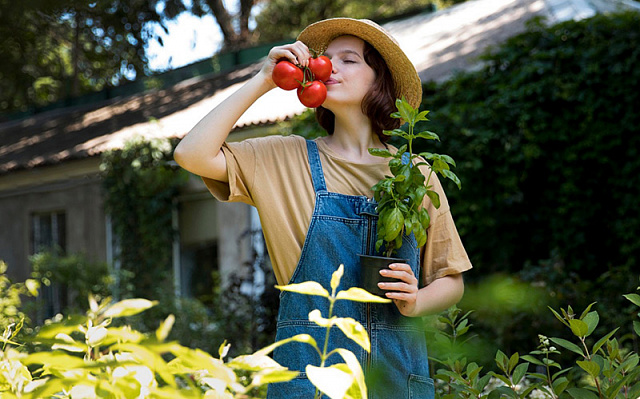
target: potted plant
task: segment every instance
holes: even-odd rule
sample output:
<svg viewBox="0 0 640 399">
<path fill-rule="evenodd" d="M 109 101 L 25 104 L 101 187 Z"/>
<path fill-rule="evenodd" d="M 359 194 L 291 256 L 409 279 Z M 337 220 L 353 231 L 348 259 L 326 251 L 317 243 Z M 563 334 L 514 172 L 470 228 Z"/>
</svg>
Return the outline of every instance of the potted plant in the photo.
<svg viewBox="0 0 640 399">
<path fill-rule="evenodd" d="M 461 183 L 457 176 L 450 170 L 450 166 L 456 166 L 451 156 L 426 152 L 415 154 L 413 150 L 413 141 L 418 138 L 429 140 L 439 140 L 438 134 L 428 131 L 414 132 L 417 122 L 427 121 L 428 110 L 420 112 L 403 98 L 396 100 L 397 112 L 392 113 L 391 117 L 401 119 L 407 123 L 407 130 L 398 129 L 383 131 L 385 135 L 402 137 L 407 142 L 394 153 L 385 149 L 368 149 L 371 155 L 390 158 L 389 165 L 392 176 L 386 176 L 372 187 L 377 205 L 378 222 L 377 229 L 376 251 L 384 256 L 361 255 L 362 277 L 363 288 L 370 292 L 384 296 L 384 291 L 376 287 L 379 281 L 392 281 L 382 277 L 378 272 L 392 263 L 406 263 L 408 259 L 400 259 L 392 257 L 402 245 L 403 235 L 414 234 L 419 248 L 423 246 L 427 239 L 427 230 L 430 224 L 430 217 L 426 209 L 421 205 L 426 194 L 436 208 L 440 208 L 440 199 L 438 193 L 432 189 L 431 178 L 435 173 L 453 181 L 460 189 Z M 427 177 L 421 172 L 420 166 L 429 166 Z"/>
</svg>

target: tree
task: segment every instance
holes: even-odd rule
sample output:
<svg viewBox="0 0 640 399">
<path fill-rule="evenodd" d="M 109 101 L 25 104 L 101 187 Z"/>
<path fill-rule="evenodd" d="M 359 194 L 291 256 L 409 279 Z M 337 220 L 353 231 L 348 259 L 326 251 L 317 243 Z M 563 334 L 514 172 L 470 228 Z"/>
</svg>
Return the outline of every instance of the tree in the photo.
<svg viewBox="0 0 640 399">
<path fill-rule="evenodd" d="M 155 22 L 163 26 L 164 20 L 173 18 L 186 9 L 182 0 L 135 0 L 131 1 L 113 0 L 99 0 L 94 2 L 54 0 L 34 0 L 27 2 L 0 0 L 0 56 L 3 61 L 0 65 L 0 112 L 13 111 L 25 111 L 29 108 L 39 107 L 58 100 L 117 85 L 149 72 L 144 47 L 146 43 L 155 37 L 148 22 Z"/>
<path fill-rule="evenodd" d="M 410 11 L 423 10 L 442 2 L 438 0 L 354 0 L 350 1 L 330 0 L 323 1 L 307 0 L 270 0 L 256 17 L 256 29 L 259 33 L 259 41 L 264 42 L 279 40 L 287 37 L 294 38 L 305 27 L 311 23 L 328 18 L 348 16 L 354 18 L 365 18 L 377 20 L 387 18 Z"/>
</svg>

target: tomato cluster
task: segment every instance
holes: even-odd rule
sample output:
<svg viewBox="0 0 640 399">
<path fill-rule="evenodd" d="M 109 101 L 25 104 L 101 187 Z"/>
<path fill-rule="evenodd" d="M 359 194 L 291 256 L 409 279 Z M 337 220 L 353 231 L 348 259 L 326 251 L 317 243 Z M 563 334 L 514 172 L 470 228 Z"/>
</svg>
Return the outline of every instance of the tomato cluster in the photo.
<svg viewBox="0 0 640 399">
<path fill-rule="evenodd" d="M 285 90 L 292 90 L 297 89 L 297 95 L 301 103 L 307 107 L 311 108 L 315 108 L 321 105 L 326 98 L 327 92 L 326 86 L 323 82 L 330 78 L 332 70 L 332 64 L 328 57 L 323 55 L 309 58 L 309 66 L 303 69 L 286 60 L 279 61 L 274 68 L 272 75 L 274 83 L 279 87 Z"/>
</svg>

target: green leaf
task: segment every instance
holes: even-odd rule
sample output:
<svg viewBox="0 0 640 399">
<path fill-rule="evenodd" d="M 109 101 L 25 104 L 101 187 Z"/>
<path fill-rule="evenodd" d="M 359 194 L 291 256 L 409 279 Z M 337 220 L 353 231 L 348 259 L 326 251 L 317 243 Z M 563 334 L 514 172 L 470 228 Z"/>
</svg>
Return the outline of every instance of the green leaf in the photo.
<svg viewBox="0 0 640 399">
<path fill-rule="evenodd" d="M 581 361 L 580 360 L 576 361 L 576 363 L 579 367 L 586 371 L 589 375 L 595 379 L 596 378 L 597 378 L 600 373 L 600 367 L 596 362 L 592 361 Z"/>
<path fill-rule="evenodd" d="M 627 295 L 623 295 L 623 296 L 637 306 L 639 306 L 640 308 L 640 295 L 636 294 L 625 294 Z"/>
<path fill-rule="evenodd" d="M 575 399 L 599 399 L 597 395 L 591 391 L 588 390 L 583 388 L 571 388 L 566 391 Z"/>
<path fill-rule="evenodd" d="M 276 288 L 282 291 L 286 291 L 293 292 L 306 295 L 312 295 L 321 296 L 327 298 L 330 296 L 327 290 L 320 285 L 319 283 L 311 281 L 307 281 L 302 283 L 294 284 L 283 286 L 275 285 Z"/>
<path fill-rule="evenodd" d="M 385 149 L 369 148 L 368 151 L 371 155 L 381 157 L 393 157 L 393 156 L 389 151 Z"/>
<path fill-rule="evenodd" d="M 356 287 L 352 287 L 346 290 L 338 292 L 336 299 L 339 300 L 348 300 L 357 302 L 380 303 L 388 303 L 393 302 L 389 299 L 380 297 L 372 294 L 365 290 L 361 288 Z"/>
<path fill-rule="evenodd" d="M 521 358 L 521 359 L 539 366 L 544 366 L 544 363 L 533 356 L 527 355 L 523 355 Z"/>
<path fill-rule="evenodd" d="M 408 103 L 404 97 L 401 99 L 396 99 L 396 107 L 402 119 L 411 125 L 415 124 L 416 110 Z"/>
<path fill-rule="evenodd" d="M 423 139 L 440 141 L 439 136 L 435 133 L 428 131 L 424 131 L 416 134 L 416 137 L 423 138 Z"/>
<path fill-rule="evenodd" d="M 461 188 L 461 182 L 455 173 L 447 169 L 441 171 L 441 174 L 447 178 L 455 183 L 460 190 Z"/>
<path fill-rule="evenodd" d="M 150 301 L 146 299 L 140 298 L 135 298 L 131 299 L 126 299 L 116 303 L 108 307 L 105 311 L 103 315 L 105 317 L 117 318 L 118 317 L 126 317 L 138 314 L 156 305 L 159 301 Z"/>
<path fill-rule="evenodd" d="M 433 204 L 435 208 L 439 208 L 441 204 L 440 202 L 440 198 L 438 193 L 432 190 L 427 190 L 427 195 Z"/>
<path fill-rule="evenodd" d="M 588 327 L 588 330 L 586 336 L 590 336 L 593 332 L 597 326 L 599 322 L 599 317 L 598 312 L 594 311 L 586 314 L 582 319 L 583 323 L 584 321 Z"/>
<path fill-rule="evenodd" d="M 550 340 L 551 341 L 560 346 L 582 356 L 584 356 L 584 354 L 582 350 L 577 345 L 572 343 L 572 342 L 559 338 L 549 338 Z"/>
<path fill-rule="evenodd" d="M 580 317 L 578 318 L 581 320 L 583 320 L 590 311 L 594 304 L 595 306 L 596 302 L 593 302 L 589 304 L 582 313 Z"/>
<path fill-rule="evenodd" d="M 518 397 L 516 392 L 511 388 L 507 386 L 501 386 L 491 391 L 488 397 L 488 399 L 500 399 L 503 395 L 508 397 L 509 398 L 516 398 Z"/>
<path fill-rule="evenodd" d="M 575 336 L 580 337 L 578 338 L 583 338 L 587 336 L 589 329 L 588 325 L 583 321 L 582 320 L 574 319 L 570 319 L 569 322 L 571 330 Z"/>
<path fill-rule="evenodd" d="M 404 216 L 399 208 L 394 208 L 388 213 L 382 216 L 381 222 L 385 225 L 386 233 L 383 239 L 388 242 L 394 241 L 398 237 L 402 230 L 404 223 Z"/>
<path fill-rule="evenodd" d="M 452 157 L 451 157 L 447 155 L 443 154 L 439 156 L 446 162 L 451 165 L 455 167 L 456 165 L 456 164 Z"/>
<path fill-rule="evenodd" d="M 597 353 L 600 348 L 604 345 L 609 338 L 618 331 L 619 327 L 610 332 L 595 343 L 592 349 L 592 353 Z"/>
<path fill-rule="evenodd" d="M 391 130 L 385 130 L 382 132 L 386 135 L 391 136 L 401 137 L 405 139 L 409 139 L 409 134 L 401 129 L 395 129 Z M 402 152 L 398 151 L 399 154 L 402 154 Z"/>
<path fill-rule="evenodd" d="M 343 399 L 347 391 L 355 381 L 354 376 L 342 370 L 335 365 L 323 368 L 310 365 L 307 365 L 305 369 L 308 378 L 312 384 L 331 399 Z"/>
<path fill-rule="evenodd" d="M 633 327 L 635 332 L 639 337 L 640 335 L 640 322 L 636 321 L 633 322 Z"/>
<path fill-rule="evenodd" d="M 564 391 L 566 389 L 570 382 L 566 377 L 561 377 L 553 381 L 552 386 L 553 391 L 558 395 Z"/>
<path fill-rule="evenodd" d="M 515 368 L 512 378 L 514 384 L 519 384 L 526 374 L 528 370 L 529 364 L 530 363 L 522 363 Z"/>
</svg>

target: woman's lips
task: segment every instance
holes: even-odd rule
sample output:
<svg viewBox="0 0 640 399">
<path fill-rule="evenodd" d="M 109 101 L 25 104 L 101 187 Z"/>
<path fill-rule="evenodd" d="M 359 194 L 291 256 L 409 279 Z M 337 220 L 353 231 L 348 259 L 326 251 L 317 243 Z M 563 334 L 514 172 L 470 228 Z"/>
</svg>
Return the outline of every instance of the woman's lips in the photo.
<svg viewBox="0 0 640 399">
<path fill-rule="evenodd" d="M 326 85 L 330 85 L 337 84 L 338 82 L 338 81 L 332 78 L 331 78 L 324 82 L 325 84 Z"/>
</svg>

